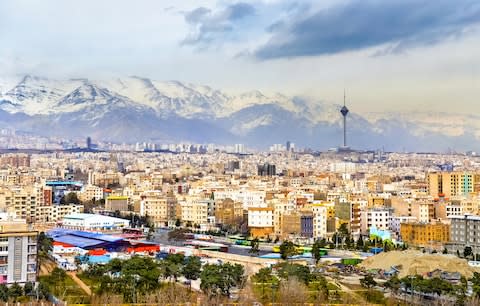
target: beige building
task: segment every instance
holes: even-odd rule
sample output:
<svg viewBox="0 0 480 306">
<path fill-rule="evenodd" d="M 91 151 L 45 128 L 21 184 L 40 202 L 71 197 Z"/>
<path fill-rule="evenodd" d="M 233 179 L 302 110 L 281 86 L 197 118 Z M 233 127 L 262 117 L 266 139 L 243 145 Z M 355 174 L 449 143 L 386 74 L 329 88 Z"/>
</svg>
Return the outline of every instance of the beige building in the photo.
<svg viewBox="0 0 480 306">
<path fill-rule="evenodd" d="M 181 209 L 181 221 L 185 224 L 189 223 L 194 226 L 195 225 L 204 225 L 208 224 L 208 202 L 204 201 L 200 198 L 195 196 L 186 196 L 179 201 Z"/>
<path fill-rule="evenodd" d="M 36 211 L 36 219 L 35 223 L 55 223 L 61 220 L 66 216 L 70 214 L 83 213 L 84 209 L 84 205 L 69 204 L 67 205 L 53 205 L 37 206 Z"/>
<path fill-rule="evenodd" d="M 444 197 L 448 199 L 455 196 L 465 196 L 472 192 L 477 191 L 476 186 L 480 183 L 479 178 L 480 180 L 480 175 L 470 172 L 464 172 L 457 171 L 453 172 L 433 172 L 427 174 L 427 181 L 428 191 L 429 195 L 435 198 Z"/>
<path fill-rule="evenodd" d="M 227 198 L 227 199 L 217 201 L 216 205 L 215 216 L 215 221 L 217 224 L 221 224 L 236 227 L 242 223 L 243 219 L 243 204 L 240 202 L 236 202 L 231 199 Z"/>
<path fill-rule="evenodd" d="M 115 212 L 113 211 L 118 211 L 123 212 L 130 211 L 129 206 L 129 197 L 125 196 L 108 196 L 105 202 L 105 210 L 108 211 Z"/>
<path fill-rule="evenodd" d="M 17 218 L 26 220 L 28 222 L 35 222 L 36 210 L 36 195 L 32 192 L 27 192 L 27 190 L 18 188 L 20 189 L 7 189 L 0 193 L 0 208 L 10 213 L 15 213 Z"/>
<path fill-rule="evenodd" d="M 162 227 L 168 224 L 169 218 L 169 206 L 167 202 L 167 198 L 159 192 L 150 192 L 145 194 L 141 196 L 140 207 L 140 216 L 148 216 L 155 227 Z"/>
</svg>

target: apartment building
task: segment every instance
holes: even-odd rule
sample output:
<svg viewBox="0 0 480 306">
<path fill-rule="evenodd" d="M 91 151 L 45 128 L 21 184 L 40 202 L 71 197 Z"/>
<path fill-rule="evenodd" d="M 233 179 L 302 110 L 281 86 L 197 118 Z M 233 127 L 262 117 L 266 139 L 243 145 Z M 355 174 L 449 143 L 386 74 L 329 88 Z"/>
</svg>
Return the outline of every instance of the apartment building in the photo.
<svg viewBox="0 0 480 306">
<path fill-rule="evenodd" d="M 129 197 L 125 196 L 115 196 L 111 195 L 106 198 L 105 205 L 105 210 L 108 211 L 112 212 L 116 211 L 125 212 L 130 211 L 129 202 Z"/>
<path fill-rule="evenodd" d="M 250 235 L 254 237 L 266 237 L 274 233 L 274 209 L 269 207 L 252 207 L 248 209 L 248 227 L 250 231 Z"/>
<path fill-rule="evenodd" d="M 380 230 L 387 230 L 390 228 L 390 224 L 392 215 L 391 209 L 381 208 L 372 208 L 361 212 L 361 233 L 366 236 L 369 232 L 369 229 L 373 227 Z"/>
<path fill-rule="evenodd" d="M 0 284 L 11 284 L 16 283 L 23 284 L 27 282 L 36 282 L 37 278 L 37 232 L 29 230 L 28 226 L 25 220 L 2 220 L 0 223 Z"/>
<path fill-rule="evenodd" d="M 225 199 L 217 201 L 215 213 L 215 220 L 217 224 L 221 224 L 229 226 L 239 226 L 240 222 L 243 218 L 243 204 L 239 202 L 236 202 L 231 199 Z"/>
<path fill-rule="evenodd" d="M 312 212 L 313 222 L 313 238 L 317 239 L 322 238 L 326 238 L 327 236 L 327 229 L 328 207 L 324 205 L 320 204 L 313 204 L 311 208 Z"/>
<path fill-rule="evenodd" d="M 169 207 L 167 202 L 167 198 L 157 193 L 147 193 L 141 196 L 140 207 L 140 216 L 148 216 L 155 227 L 162 227 L 168 225 L 169 217 Z"/>
<path fill-rule="evenodd" d="M 426 247 L 442 245 L 446 243 L 450 240 L 450 227 L 448 224 L 439 222 L 433 222 L 431 223 L 402 223 L 400 227 L 400 234 L 403 241 L 410 245 Z"/>
<path fill-rule="evenodd" d="M 202 198 L 195 196 L 187 196 L 180 200 L 179 202 L 181 209 L 181 218 L 182 222 L 186 223 L 190 223 L 192 225 L 204 225 L 208 224 L 208 203 L 202 200 Z"/>
<path fill-rule="evenodd" d="M 83 213 L 84 209 L 84 206 L 79 204 L 68 204 L 64 205 L 52 205 L 36 206 L 36 215 L 35 222 L 36 224 L 41 223 L 55 223 L 62 220 L 66 216 L 72 214 Z"/>
<path fill-rule="evenodd" d="M 458 251 L 462 254 L 466 246 L 471 247 L 474 254 L 480 254 L 480 216 L 472 215 L 462 215 L 460 216 L 454 216 L 450 217 L 450 241 L 447 245 L 448 250 L 453 253 Z"/>
<path fill-rule="evenodd" d="M 476 187 L 480 181 L 478 181 L 479 175 L 475 173 L 466 171 L 465 172 L 455 171 L 450 172 L 433 172 L 427 174 L 427 185 L 428 194 L 433 197 L 437 198 L 441 197 L 450 198 L 454 196 L 465 196 L 470 193 L 475 191 Z"/>
</svg>

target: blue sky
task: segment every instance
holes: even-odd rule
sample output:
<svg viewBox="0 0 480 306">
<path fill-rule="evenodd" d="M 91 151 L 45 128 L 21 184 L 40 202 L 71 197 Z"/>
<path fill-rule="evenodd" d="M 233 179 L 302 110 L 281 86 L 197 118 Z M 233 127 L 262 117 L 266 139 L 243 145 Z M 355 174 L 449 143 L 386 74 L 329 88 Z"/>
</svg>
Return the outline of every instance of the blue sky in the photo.
<svg viewBox="0 0 480 306">
<path fill-rule="evenodd" d="M 119 76 L 138 75 L 161 80 L 173 79 L 204 84 L 233 91 L 256 89 L 268 92 L 278 92 L 311 96 L 329 102 L 341 102 L 344 87 L 353 109 L 360 111 L 427 110 L 465 112 L 480 111 L 480 105 L 477 101 L 480 94 L 480 2 L 472 0 L 390 0 L 386 1 L 360 0 L 289 1 L 285 0 L 255 1 L 226 1 L 88 0 L 1 0 L 0 5 L 0 67 L 3 75 L 31 73 L 58 78 L 75 77 L 88 77 L 94 79 Z"/>
</svg>

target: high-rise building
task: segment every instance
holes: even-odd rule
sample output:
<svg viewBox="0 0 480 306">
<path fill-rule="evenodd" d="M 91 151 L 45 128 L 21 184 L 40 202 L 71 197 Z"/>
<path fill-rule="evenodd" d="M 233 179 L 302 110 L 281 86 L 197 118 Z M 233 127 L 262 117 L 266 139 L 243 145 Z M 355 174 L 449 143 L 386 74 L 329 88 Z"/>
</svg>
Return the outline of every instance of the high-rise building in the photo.
<svg viewBox="0 0 480 306">
<path fill-rule="evenodd" d="M 86 147 L 89 151 L 92 147 L 92 142 L 90 137 L 87 137 L 86 140 Z"/>
<path fill-rule="evenodd" d="M 266 163 L 262 165 L 258 165 L 257 169 L 258 171 L 258 175 L 261 176 L 272 176 L 276 175 L 276 166 L 272 164 Z"/>
</svg>

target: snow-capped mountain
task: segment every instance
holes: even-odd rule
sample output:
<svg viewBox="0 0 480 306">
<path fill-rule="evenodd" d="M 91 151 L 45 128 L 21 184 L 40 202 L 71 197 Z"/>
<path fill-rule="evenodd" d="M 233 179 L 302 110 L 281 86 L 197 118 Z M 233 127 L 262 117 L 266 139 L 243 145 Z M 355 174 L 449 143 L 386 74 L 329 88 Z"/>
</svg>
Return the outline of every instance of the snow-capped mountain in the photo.
<svg viewBox="0 0 480 306">
<path fill-rule="evenodd" d="M 0 127 L 8 127 L 49 136 L 87 137 L 91 136 L 97 139 L 116 141 L 183 141 L 233 143 L 239 142 L 260 147 L 289 140 L 301 145 L 323 149 L 339 146 L 342 136 L 340 106 L 300 97 L 288 97 L 281 94 L 266 95 L 256 90 L 236 95 L 208 87 L 174 81 L 158 81 L 140 77 L 130 77 L 96 81 L 85 79 L 55 80 L 28 75 L 20 78 L 0 78 Z M 467 116 L 447 114 L 405 113 L 379 113 L 359 114 L 352 111 L 348 118 L 348 139 L 350 145 L 357 148 L 372 149 L 383 147 L 390 150 L 436 151 L 454 147 L 461 149 L 476 149 L 476 144 L 471 140 L 480 137 L 480 116 L 473 115 Z"/>
</svg>

